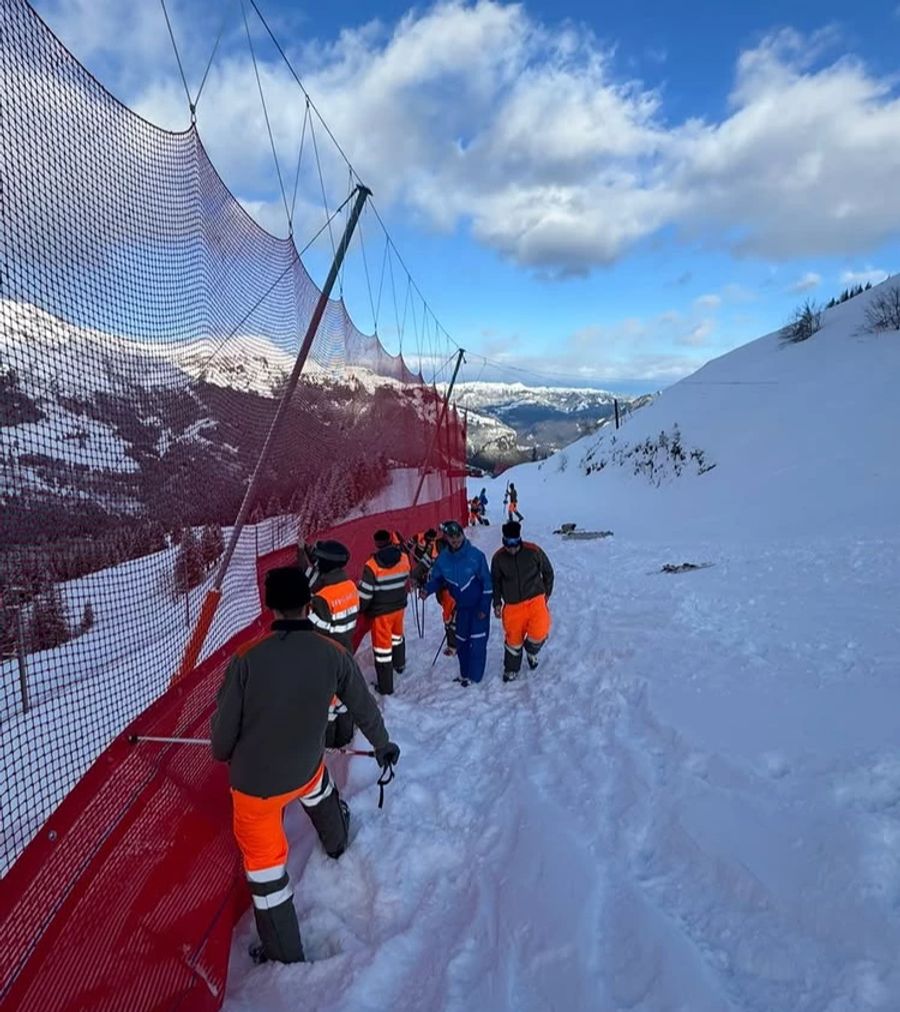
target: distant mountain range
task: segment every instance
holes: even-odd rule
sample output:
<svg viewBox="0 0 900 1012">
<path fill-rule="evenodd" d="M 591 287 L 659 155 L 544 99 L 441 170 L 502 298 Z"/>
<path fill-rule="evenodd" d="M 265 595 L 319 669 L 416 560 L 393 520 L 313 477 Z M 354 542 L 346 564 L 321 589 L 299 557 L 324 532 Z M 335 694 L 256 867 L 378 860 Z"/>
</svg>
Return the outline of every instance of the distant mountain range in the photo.
<svg viewBox="0 0 900 1012">
<path fill-rule="evenodd" d="M 636 396 L 620 395 L 597 389 L 566 387 L 531 387 L 521 383 L 472 382 L 457 384 L 453 395 L 457 406 L 468 411 L 469 461 L 488 470 L 530 459 L 541 459 L 596 429 L 614 415 L 616 400 L 621 414 L 633 411 L 652 401 L 651 395 Z"/>
</svg>

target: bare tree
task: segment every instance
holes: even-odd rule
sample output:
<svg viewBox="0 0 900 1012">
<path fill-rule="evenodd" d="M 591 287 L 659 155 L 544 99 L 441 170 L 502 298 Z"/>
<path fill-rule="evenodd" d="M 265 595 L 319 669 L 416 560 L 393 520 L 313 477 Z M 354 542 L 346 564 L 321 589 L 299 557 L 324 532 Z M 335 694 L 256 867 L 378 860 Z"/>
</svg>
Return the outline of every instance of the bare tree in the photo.
<svg viewBox="0 0 900 1012">
<path fill-rule="evenodd" d="M 792 343 L 802 342 L 808 339 L 821 329 L 822 313 L 822 308 L 812 301 L 808 299 L 804 304 L 796 309 L 791 320 L 782 330 L 782 339 Z"/>
<path fill-rule="evenodd" d="M 870 301 L 865 313 L 866 329 L 872 332 L 887 330 L 900 330 L 900 285 L 895 285 L 880 292 Z"/>
</svg>

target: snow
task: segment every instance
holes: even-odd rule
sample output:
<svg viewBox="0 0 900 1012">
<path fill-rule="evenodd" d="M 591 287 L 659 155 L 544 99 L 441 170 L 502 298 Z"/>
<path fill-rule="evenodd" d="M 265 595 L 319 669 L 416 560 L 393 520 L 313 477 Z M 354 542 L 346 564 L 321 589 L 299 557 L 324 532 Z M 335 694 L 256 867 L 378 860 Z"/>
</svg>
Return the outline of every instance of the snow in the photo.
<svg viewBox="0 0 900 1012">
<path fill-rule="evenodd" d="M 538 405 L 564 412 L 586 411 L 600 405 L 609 406 L 617 399 L 622 403 L 628 403 L 635 398 L 589 387 L 533 386 L 518 382 L 509 383 L 478 381 L 457 383 L 454 395 L 466 405 L 475 409 L 489 407 L 502 410 L 527 405 Z"/>
<path fill-rule="evenodd" d="M 632 446 L 678 425 L 685 447 L 702 448 L 712 471 L 664 466 L 654 482 L 616 463 L 586 475 L 579 462 L 611 455 L 614 430 L 595 434 L 539 465 L 521 465 L 497 480 L 473 479 L 471 493 L 486 485 L 492 526 L 471 533 L 488 554 L 498 546 L 504 481 L 515 480 L 527 535 L 546 547 L 557 570 L 553 634 L 537 671 L 502 684 L 502 637 L 494 622 L 485 684 L 463 689 L 451 681 L 456 664 L 442 656 L 431 666 L 442 632 L 435 602 L 428 602 L 426 636 L 419 642 L 409 615 L 409 661 L 395 696 L 382 701 L 386 722 L 403 753 L 382 811 L 377 810 L 376 769 L 368 759 L 340 759 L 332 767 L 352 810 L 351 847 L 337 863 L 324 856 L 298 806 L 286 813 L 296 902 L 309 964 L 253 967 L 245 952 L 254 930 L 248 915 L 234 935 L 226 1010 L 352 1010 L 719 1010 L 851 1012 L 900 1008 L 900 622 L 900 478 L 894 444 L 900 408 L 891 388 L 900 372 L 900 334 L 861 334 L 865 295 L 826 313 L 824 329 L 805 344 L 784 346 L 772 335 L 725 356 L 666 392 L 618 431 L 616 447 Z M 561 541 L 550 532 L 564 520 L 615 533 L 603 541 Z M 712 562 L 711 568 L 675 575 L 659 573 L 663 563 Z"/>
</svg>

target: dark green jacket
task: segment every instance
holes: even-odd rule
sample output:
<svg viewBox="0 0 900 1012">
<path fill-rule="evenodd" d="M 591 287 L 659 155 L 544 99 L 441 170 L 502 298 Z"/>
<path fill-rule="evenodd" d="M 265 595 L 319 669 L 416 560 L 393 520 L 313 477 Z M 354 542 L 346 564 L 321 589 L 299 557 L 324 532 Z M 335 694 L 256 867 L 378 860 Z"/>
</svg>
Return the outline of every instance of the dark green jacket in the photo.
<svg viewBox="0 0 900 1012">
<path fill-rule="evenodd" d="M 539 595 L 545 595 L 549 598 L 552 593 L 554 581 L 554 571 L 548 558 L 540 547 L 530 542 L 523 542 L 519 551 L 512 553 L 503 548 L 499 549 L 493 556 L 491 564 L 491 576 L 493 591 L 493 604 L 496 606 L 504 602 L 508 604 L 516 604 Z"/>
<path fill-rule="evenodd" d="M 315 630 L 309 620 L 275 620 L 270 633 L 239 651 L 230 663 L 217 697 L 217 707 L 211 723 L 213 754 L 217 760 L 230 762 L 230 784 L 237 790 L 260 798 L 291 792 L 311 780 L 324 754 L 329 705 L 335 694 L 341 699 L 372 746 L 379 749 L 389 742 L 381 715 L 354 659 L 345 649 Z"/>
</svg>

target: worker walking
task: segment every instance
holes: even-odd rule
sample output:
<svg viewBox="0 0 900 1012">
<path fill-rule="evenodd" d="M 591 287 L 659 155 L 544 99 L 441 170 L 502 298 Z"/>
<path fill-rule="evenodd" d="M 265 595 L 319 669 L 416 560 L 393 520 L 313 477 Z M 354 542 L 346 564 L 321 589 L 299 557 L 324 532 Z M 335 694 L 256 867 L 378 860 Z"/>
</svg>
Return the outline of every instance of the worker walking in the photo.
<svg viewBox="0 0 900 1012">
<path fill-rule="evenodd" d="M 494 614 L 498 618 L 502 618 L 505 636 L 503 681 L 513 681 L 521 671 L 523 649 L 531 670 L 538 666 L 538 654 L 550 632 L 551 620 L 548 604 L 553 589 L 554 572 L 548 557 L 538 545 L 522 540 L 520 523 L 511 521 L 502 526 L 502 546 L 493 556 L 491 566 Z"/>
<path fill-rule="evenodd" d="M 338 540 L 317 541 L 312 547 L 301 546 L 298 557 L 301 567 L 305 569 L 312 594 L 309 618 L 315 628 L 354 654 L 354 636 L 360 604 L 357 586 L 347 575 L 346 568 L 350 558 L 349 549 Z M 354 730 L 353 720 L 347 708 L 339 698 L 335 696 L 329 709 L 329 720 L 325 743 L 327 748 L 342 747 L 352 741 Z"/>
<path fill-rule="evenodd" d="M 439 537 L 435 529 L 431 528 L 414 537 L 411 552 L 413 563 L 411 574 L 412 585 L 417 590 L 421 590 L 427 583 L 433 563 L 440 553 L 448 549 L 447 541 L 443 536 Z M 445 645 L 443 653 L 447 656 L 456 656 L 455 602 L 448 588 L 442 587 L 435 594 L 442 611 L 442 616 L 445 632 Z"/>
<path fill-rule="evenodd" d="M 360 611 L 371 618 L 371 636 L 377 680 L 376 689 L 383 696 L 394 692 L 394 673 L 403 673 L 406 661 L 404 623 L 411 569 L 409 557 L 399 544 L 394 543 L 391 533 L 380 529 L 373 536 L 376 550 L 367 561 L 359 585 Z"/>
<path fill-rule="evenodd" d="M 509 482 L 504 498 L 504 504 L 507 508 L 507 512 L 508 520 L 512 521 L 514 517 L 517 522 L 521 523 L 524 518 L 518 509 L 518 494 L 513 482 Z"/>
<path fill-rule="evenodd" d="M 233 808 L 233 828 L 250 888 L 260 942 L 250 950 L 257 962 L 270 959 L 288 963 L 305 959 L 287 866 L 288 844 L 282 824 L 285 806 L 296 800 L 304 807 L 328 855 L 336 860 L 347 847 L 350 814 L 323 761 L 329 703 L 338 694 L 373 747 L 381 767 L 390 768 L 399 760 L 400 748 L 390 741 L 379 711 L 351 654 L 318 631 L 309 619 L 310 589 L 306 576 L 297 566 L 270 570 L 265 579 L 265 603 L 276 615 L 270 631 L 240 649 L 230 662 L 218 695 L 212 723 L 212 751 L 216 760 L 228 762 Z"/>
<path fill-rule="evenodd" d="M 427 584 L 418 592 L 423 599 L 443 589 L 448 590 L 455 604 L 457 657 L 459 661 L 459 675 L 457 679 L 463 687 L 483 679 L 486 656 L 487 638 L 489 633 L 492 586 L 490 573 L 484 553 L 466 539 L 463 527 L 455 519 L 440 524 L 449 549 L 441 552 L 433 562 Z"/>
</svg>

